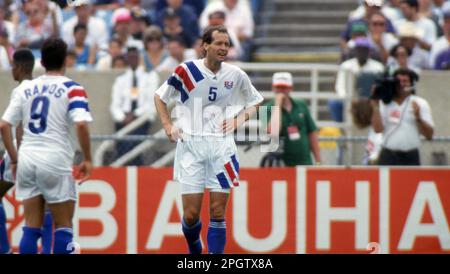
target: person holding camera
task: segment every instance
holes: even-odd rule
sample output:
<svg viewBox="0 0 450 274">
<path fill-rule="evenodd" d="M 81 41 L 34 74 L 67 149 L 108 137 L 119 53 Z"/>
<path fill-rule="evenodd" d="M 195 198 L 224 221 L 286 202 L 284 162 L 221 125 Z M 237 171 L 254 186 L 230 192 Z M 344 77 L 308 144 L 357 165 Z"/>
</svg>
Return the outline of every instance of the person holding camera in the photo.
<svg viewBox="0 0 450 274">
<path fill-rule="evenodd" d="M 427 101 L 419 96 L 415 95 L 415 84 L 419 79 L 418 75 L 413 71 L 409 69 L 402 68 L 397 70 L 394 74 L 393 81 L 383 81 L 375 88 L 371 98 L 371 103 L 373 108 L 373 112 L 371 122 L 376 133 L 383 133 L 382 147 L 378 161 L 378 165 L 420 165 L 419 147 L 421 134 L 428 140 L 432 139 L 434 132 L 434 124 L 430 107 Z"/>
</svg>

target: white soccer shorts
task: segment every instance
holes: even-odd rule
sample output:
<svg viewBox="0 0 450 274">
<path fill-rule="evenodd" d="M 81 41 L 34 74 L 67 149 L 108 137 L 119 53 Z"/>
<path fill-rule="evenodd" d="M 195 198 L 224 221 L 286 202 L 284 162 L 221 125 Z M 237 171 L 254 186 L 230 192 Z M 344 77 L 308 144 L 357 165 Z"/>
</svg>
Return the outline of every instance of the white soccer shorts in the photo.
<svg viewBox="0 0 450 274">
<path fill-rule="evenodd" d="M 239 185 L 239 165 L 237 155 L 237 149 L 233 138 L 201 137 L 193 137 L 182 142 L 178 140 L 176 151 L 174 166 L 174 179 L 181 183 L 181 190 L 182 194 L 203 193 L 206 188 L 213 192 L 218 192 L 229 193 L 232 188 Z"/>
<path fill-rule="evenodd" d="M 75 180 L 71 174 L 63 175 L 53 173 L 37 167 L 33 162 L 31 158 L 26 155 L 26 153 L 21 153 L 19 158 L 17 172 L 17 190 L 16 194 L 19 199 L 24 200 L 30 199 L 39 195 L 42 195 L 48 204 L 60 203 L 72 200 L 73 201 L 77 201 L 77 193 Z"/>
</svg>

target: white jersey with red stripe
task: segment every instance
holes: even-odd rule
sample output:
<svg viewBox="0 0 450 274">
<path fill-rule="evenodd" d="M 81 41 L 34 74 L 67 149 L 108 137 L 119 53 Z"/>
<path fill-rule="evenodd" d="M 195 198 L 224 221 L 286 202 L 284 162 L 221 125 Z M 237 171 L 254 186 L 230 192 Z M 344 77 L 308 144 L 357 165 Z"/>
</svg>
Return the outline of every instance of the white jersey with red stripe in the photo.
<svg viewBox="0 0 450 274">
<path fill-rule="evenodd" d="M 92 122 L 92 117 L 89 111 L 87 96 L 83 87 L 65 76 L 61 76 L 43 75 L 33 80 L 23 83 L 16 89 L 13 97 L 9 105 L 2 118 L 10 124 L 15 125 L 20 121 L 22 121 L 24 132 L 21 144 L 20 152 L 31 154 L 35 165 L 42 169 L 58 174 L 71 174 L 72 170 L 73 159 L 76 147 L 76 139 L 74 127 L 74 123 L 79 122 Z"/>
<path fill-rule="evenodd" d="M 184 133 L 196 136 L 222 136 L 222 122 L 226 119 L 232 118 L 246 107 L 254 106 L 262 102 L 263 98 L 257 90 L 255 89 L 246 73 L 236 66 L 226 63 L 221 63 L 221 69 L 215 74 L 205 66 L 205 59 L 201 59 L 184 63 L 178 66 L 175 71 L 170 77 L 156 92 L 160 97 L 163 102 L 167 103 L 172 99 L 176 99 L 177 105 L 175 114 L 178 119 L 177 126 L 182 129 Z"/>
</svg>

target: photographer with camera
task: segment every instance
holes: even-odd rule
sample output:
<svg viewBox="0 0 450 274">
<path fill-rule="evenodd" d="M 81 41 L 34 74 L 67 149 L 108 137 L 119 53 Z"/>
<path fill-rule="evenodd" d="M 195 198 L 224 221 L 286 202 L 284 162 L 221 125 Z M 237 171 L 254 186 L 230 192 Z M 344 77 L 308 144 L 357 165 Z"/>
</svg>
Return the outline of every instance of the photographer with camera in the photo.
<svg viewBox="0 0 450 274">
<path fill-rule="evenodd" d="M 378 162 L 379 165 L 420 165 L 419 147 L 420 145 L 420 135 L 424 135 L 426 139 L 431 140 L 434 132 L 434 125 L 429 105 L 427 101 L 419 96 L 415 95 L 415 84 L 419 79 L 418 75 L 413 71 L 409 69 L 398 69 L 394 74 L 393 78 L 386 78 L 379 82 L 373 91 L 371 98 L 371 103 L 373 108 L 373 112 L 371 122 L 376 133 L 383 133 L 382 148 Z"/>
</svg>

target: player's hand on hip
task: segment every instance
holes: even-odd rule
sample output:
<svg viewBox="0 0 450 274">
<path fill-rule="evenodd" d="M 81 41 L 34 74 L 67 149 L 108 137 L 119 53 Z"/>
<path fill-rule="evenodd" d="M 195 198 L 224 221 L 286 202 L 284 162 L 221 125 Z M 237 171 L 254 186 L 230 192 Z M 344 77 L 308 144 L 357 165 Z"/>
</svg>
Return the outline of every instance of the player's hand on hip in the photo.
<svg viewBox="0 0 450 274">
<path fill-rule="evenodd" d="M 235 118 L 231 118 L 233 119 L 224 120 L 222 124 L 222 131 L 224 134 L 228 134 L 234 132 L 234 131 L 238 126 L 237 119 Z"/>
<path fill-rule="evenodd" d="M 180 139 L 182 141 L 183 141 L 182 134 L 182 130 L 178 128 L 178 127 L 174 125 L 170 125 L 165 129 L 167 137 L 168 137 L 171 142 L 176 142 Z"/>
<path fill-rule="evenodd" d="M 91 175 L 93 167 L 92 163 L 89 161 L 83 161 L 78 168 L 78 169 L 76 172 L 74 177 L 75 177 L 77 183 L 80 184 L 81 184 L 87 180 Z"/>
</svg>

